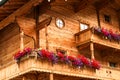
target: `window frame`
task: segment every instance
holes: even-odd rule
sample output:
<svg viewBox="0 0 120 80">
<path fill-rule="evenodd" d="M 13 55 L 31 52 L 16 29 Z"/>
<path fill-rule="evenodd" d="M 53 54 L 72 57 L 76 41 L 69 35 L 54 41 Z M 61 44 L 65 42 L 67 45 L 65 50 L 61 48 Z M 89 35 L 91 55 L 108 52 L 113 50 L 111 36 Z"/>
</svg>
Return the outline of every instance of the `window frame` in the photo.
<svg viewBox="0 0 120 80">
<path fill-rule="evenodd" d="M 109 67 L 114 68 L 116 68 L 118 64 L 115 62 L 110 62 L 109 60 Z M 114 66 L 113 67 L 113 65 L 114 65 Z"/>
<path fill-rule="evenodd" d="M 103 19 L 105 23 L 112 24 L 112 20 L 111 15 L 105 14 L 103 14 L 103 18 L 105 19 Z M 107 17 L 109 17 L 109 20 L 107 22 L 106 18 Z M 105 16 L 106 16 L 106 17 L 105 17 Z"/>
<path fill-rule="evenodd" d="M 3 0 L 1 1 L 0 2 L 0 6 L 4 5 L 8 0 Z"/>
<path fill-rule="evenodd" d="M 58 17 L 55 19 L 55 26 L 56 24 L 57 28 L 62 29 L 64 27 L 65 27 L 65 23 L 63 19 Z M 63 25 L 63 26 L 59 26 L 57 23 L 58 20 L 61 20 Z"/>
<path fill-rule="evenodd" d="M 81 22 L 79 24 L 80 31 L 83 31 L 90 28 L 89 24 Z M 81 23 L 82 24 L 87 26 L 87 28 L 82 29 L 81 27 Z"/>
</svg>

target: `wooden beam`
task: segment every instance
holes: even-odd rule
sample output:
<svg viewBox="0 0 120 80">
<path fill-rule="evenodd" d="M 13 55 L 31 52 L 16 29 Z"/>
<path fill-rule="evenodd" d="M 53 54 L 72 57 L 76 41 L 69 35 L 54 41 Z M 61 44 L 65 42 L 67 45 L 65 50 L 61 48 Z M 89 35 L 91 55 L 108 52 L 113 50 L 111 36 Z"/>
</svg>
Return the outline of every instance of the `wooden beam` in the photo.
<svg viewBox="0 0 120 80">
<path fill-rule="evenodd" d="M 19 26 L 24 32 L 24 34 L 30 36 L 30 37 L 34 37 L 35 39 L 35 19 L 23 17 L 22 16 L 20 17 L 16 17 L 16 21 Z"/>
<path fill-rule="evenodd" d="M 0 8 L 0 13 L 13 13 L 15 11 L 13 10 L 5 10 L 4 8 Z"/>
<path fill-rule="evenodd" d="M 25 34 L 29 36 L 34 37 L 35 33 L 35 31 L 38 30 L 42 29 L 50 24 L 52 18 L 50 17 L 38 23 L 38 25 L 37 29 L 35 30 L 35 19 L 23 17 L 17 17 L 16 20 L 21 29 L 23 30 Z"/>
<path fill-rule="evenodd" d="M 98 10 L 100 10 L 108 5 L 111 1 L 112 0 L 99 0 L 101 1 L 97 1 L 94 5 Z"/>
<path fill-rule="evenodd" d="M 98 9 L 96 7 L 96 13 L 97 17 L 98 27 L 101 27 L 100 20 L 100 14 Z"/>
<path fill-rule="evenodd" d="M 66 0 L 68 1 L 62 0 L 55 0 L 55 2 L 60 3 L 75 3 L 73 2 L 78 3 L 82 0 Z"/>
<path fill-rule="evenodd" d="M 17 10 L 6 18 L 0 22 L 0 30 L 6 26 L 10 24 L 10 23 L 15 21 L 15 17 L 18 16 L 26 14 L 28 11 L 29 10 L 37 3 L 40 3 L 44 0 L 30 0 L 30 1 Z"/>
<path fill-rule="evenodd" d="M 37 5 L 35 8 L 35 12 L 34 10 L 35 16 L 35 24 L 36 22 L 35 29 L 35 41 L 34 48 L 39 48 L 39 34 L 40 34 L 38 29 L 37 31 L 37 27 L 39 26 L 39 19 L 40 9 L 40 5 Z"/>
<path fill-rule="evenodd" d="M 79 2 L 75 2 L 73 6 L 74 10 L 74 12 L 77 12 L 87 7 L 88 4 L 86 0 L 80 0 Z"/>
<path fill-rule="evenodd" d="M 11 6 L 9 5 L 21 5 L 27 3 L 26 1 L 24 2 L 25 1 L 17 2 L 12 1 L 14 2 L 10 2 L 6 4 L 5 3 L 5 7 L 7 5 Z"/>
<path fill-rule="evenodd" d="M 118 19 L 119 25 L 119 32 L 120 30 L 120 8 L 117 12 Z"/>
<path fill-rule="evenodd" d="M 49 50 L 49 46 L 48 39 L 48 30 L 46 25 L 45 29 L 45 33 L 46 39 L 46 50 Z"/>
<path fill-rule="evenodd" d="M 14 10 L 19 8 L 20 7 L 22 6 L 20 5 L 9 5 L 11 6 L 7 5 L 2 9 L 7 10 Z"/>
<path fill-rule="evenodd" d="M 52 19 L 52 17 L 50 17 L 42 21 L 38 24 L 37 30 L 40 30 L 49 25 Z"/>
</svg>

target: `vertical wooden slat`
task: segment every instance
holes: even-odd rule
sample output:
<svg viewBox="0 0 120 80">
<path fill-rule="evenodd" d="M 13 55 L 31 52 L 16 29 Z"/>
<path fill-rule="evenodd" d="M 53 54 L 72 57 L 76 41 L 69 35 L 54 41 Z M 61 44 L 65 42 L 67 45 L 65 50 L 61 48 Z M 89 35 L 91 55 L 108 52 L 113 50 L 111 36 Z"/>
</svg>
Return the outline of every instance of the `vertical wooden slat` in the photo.
<svg viewBox="0 0 120 80">
<path fill-rule="evenodd" d="M 97 18 L 98 26 L 101 27 L 100 20 L 100 16 L 99 11 L 100 10 L 96 9 Z"/>
<path fill-rule="evenodd" d="M 50 80 L 55 80 L 53 78 L 53 74 L 51 72 L 50 74 Z"/>
<path fill-rule="evenodd" d="M 20 50 L 23 51 L 24 47 L 24 33 L 21 29 L 20 38 Z"/>
<path fill-rule="evenodd" d="M 27 80 L 25 76 L 23 76 L 22 80 Z"/>
<path fill-rule="evenodd" d="M 48 30 L 46 24 L 45 26 L 45 30 L 46 42 L 46 50 L 49 50 L 48 38 Z"/>
<path fill-rule="evenodd" d="M 120 30 L 120 9 L 117 13 L 119 25 L 119 32 Z"/>
<path fill-rule="evenodd" d="M 91 60 L 92 59 L 96 58 L 94 56 L 94 43 L 92 42 L 91 41 L 90 46 L 91 56 Z"/>
</svg>

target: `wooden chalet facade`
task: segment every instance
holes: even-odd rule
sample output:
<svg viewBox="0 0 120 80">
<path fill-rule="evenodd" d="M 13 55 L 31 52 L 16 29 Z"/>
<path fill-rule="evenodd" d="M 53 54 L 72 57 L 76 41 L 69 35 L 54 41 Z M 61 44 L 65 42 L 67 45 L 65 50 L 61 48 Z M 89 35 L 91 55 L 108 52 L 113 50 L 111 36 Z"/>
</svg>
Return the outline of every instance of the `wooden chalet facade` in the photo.
<svg viewBox="0 0 120 80">
<path fill-rule="evenodd" d="M 8 0 L 6 3 L 0 6 L 0 80 L 120 80 L 120 0 Z"/>
</svg>

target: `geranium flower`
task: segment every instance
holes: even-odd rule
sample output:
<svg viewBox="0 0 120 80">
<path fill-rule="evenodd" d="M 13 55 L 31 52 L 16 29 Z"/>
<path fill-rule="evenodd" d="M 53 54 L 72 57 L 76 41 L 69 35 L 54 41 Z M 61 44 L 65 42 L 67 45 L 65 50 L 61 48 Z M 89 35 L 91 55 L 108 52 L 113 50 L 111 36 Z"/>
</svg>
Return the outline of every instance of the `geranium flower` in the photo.
<svg viewBox="0 0 120 80">
<path fill-rule="evenodd" d="M 58 60 L 56 56 L 53 52 L 49 52 L 48 59 L 54 63 L 57 63 Z"/>
<path fill-rule="evenodd" d="M 32 51 L 32 49 L 31 48 L 27 48 L 22 51 L 19 51 L 14 55 L 14 59 L 19 59 L 24 56 L 31 53 Z"/>
<path fill-rule="evenodd" d="M 108 30 L 104 28 L 101 29 L 101 30 L 104 35 L 104 36 L 108 36 L 110 34 Z"/>
<path fill-rule="evenodd" d="M 62 62 L 63 61 L 65 57 L 64 54 L 63 54 L 60 52 L 58 52 L 57 54 L 58 60 L 59 58 Z"/>
<path fill-rule="evenodd" d="M 14 55 L 14 59 L 16 59 L 16 60 L 20 58 L 21 56 L 21 52 L 19 51 Z"/>
<path fill-rule="evenodd" d="M 26 48 L 26 50 L 25 48 L 23 52 L 28 53 L 26 54 L 30 54 L 32 50 L 31 48 Z"/>
<path fill-rule="evenodd" d="M 41 54 L 43 57 L 47 57 L 46 56 L 47 51 L 43 49 L 41 50 Z"/>
<path fill-rule="evenodd" d="M 71 63 L 69 59 L 68 60 L 68 56 L 65 56 L 64 60 L 66 64 L 70 64 Z"/>
<path fill-rule="evenodd" d="M 84 66 L 83 65 L 83 64 L 81 60 L 80 59 L 76 59 L 72 64 L 78 67 Z"/>
<path fill-rule="evenodd" d="M 100 68 L 100 65 L 96 60 L 92 59 L 91 61 L 87 58 L 83 56 L 79 55 L 77 56 L 79 57 L 69 56 L 65 55 L 60 52 L 59 52 L 56 54 L 55 54 L 52 52 L 46 51 L 48 50 L 40 49 L 36 49 L 32 50 L 31 48 L 27 48 L 22 51 L 19 51 L 14 55 L 14 59 L 18 61 L 20 61 L 20 57 L 21 58 L 26 55 L 28 55 L 32 53 L 37 53 L 38 54 L 40 58 L 44 58 L 52 62 L 53 63 L 58 63 L 56 62 L 60 61 L 64 62 L 68 64 L 72 64 L 72 65 L 80 68 L 81 66 L 86 65 L 93 68 L 98 69 Z"/>
<path fill-rule="evenodd" d="M 78 57 L 83 63 L 84 64 L 88 66 L 92 66 L 91 65 L 90 59 L 89 61 L 86 57 L 82 56 L 79 56 L 81 57 Z"/>
<path fill-rule="evenodd" d="M 39 57 L 43 57 L 42 54 L 42 52 L 41 51 L 37 51 L 37 55 L 38 53 Z"/>
<path fill-rule="evenodd" d="M 72 56 L 68 56 L 68 59 L 73 62 L 77 59 L 76 58 Z"/>
<path fill-rule="evenodd" d="M 99 62 L 94 59 L 92 59 L 91 62 L 92 67 L 96 69 L 100 69 L 100 64 L 98 63 Z"/>
<path fill-rule="evenodd" d="M 119 38 L 119 36 L 112 31 L 112 29 L 109 30 L 111 36 L 114 40 L 118 40 Z"/>
</svg>

